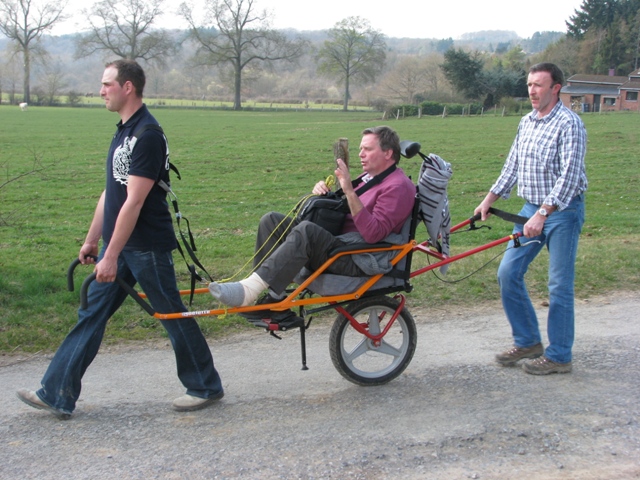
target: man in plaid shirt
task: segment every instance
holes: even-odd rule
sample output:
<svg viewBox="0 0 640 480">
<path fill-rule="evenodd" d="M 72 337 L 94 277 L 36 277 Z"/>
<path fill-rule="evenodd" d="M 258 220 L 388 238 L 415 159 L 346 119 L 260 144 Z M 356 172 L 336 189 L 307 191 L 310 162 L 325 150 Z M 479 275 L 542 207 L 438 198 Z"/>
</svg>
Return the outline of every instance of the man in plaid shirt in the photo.
<svg viewBox="0 0 640 480">
<path fill-rule="evenodd" d="M 512 366 L 522 359 L 533 359 L 523 364 L 525 372 L 539 375 L 570 372 L 572 368 L 572 347 L 574 339 L 574 279 L 578 240 L 584 220 L 584 193 L 587 188 L 584 158 L 586 151 L 586 131 L 580 118 L 558 99 L 564 80 L 562 72 L 554 63 L 540 63 L 529 68 L 528 89 L 533 111 L 521 119 L 517 134 L 500 176 L 475 211 L 485 220 L 493 203 L 500 198 L 508 198 L 514 185 L 518 183 L 518 193 L 526 202 L 519 214 L 530 219 L 523 225 L 515 225 L 514 232 L 524 233 L 526 246 L 507 249 L 498 270 L 498 278 L 504 310 L 512 328 L 514 347 L 496 356 L 498 364 Z M 524 280 L 528 267 L 545 245 L 549 252 L 549 309 L 547 327 L 549 346 L 543 348 L 536 314 L 528 294 Z"/>
</svg>

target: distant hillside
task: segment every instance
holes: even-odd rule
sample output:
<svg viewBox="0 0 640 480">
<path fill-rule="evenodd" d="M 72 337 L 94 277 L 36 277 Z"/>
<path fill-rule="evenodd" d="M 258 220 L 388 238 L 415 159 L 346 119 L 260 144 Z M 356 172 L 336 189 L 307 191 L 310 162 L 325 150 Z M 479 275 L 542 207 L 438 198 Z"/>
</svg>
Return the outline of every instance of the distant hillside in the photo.
<svg viewBox="0 0 640 480">
<path fill-rule="evenodd" d="M 526 39 L 520 38 L 514 31 L 492 30 L 465 33 L 459 39 L 445 38 L 447 39 L 425 38 L 421 39 L 390 37 L 386 39 L 388 47 L 395 52 L 402 54 L 415 54 L 435 52 L 442 53 L 451 47 L 463 47 L 473 50 L 496 52 L 505 51 L 517 45 L 521 46 L 526 53 L 531 54 L 541 52 L 550 44 L 558 40 L 566 34 L 559 32 L 537 32 L 530 38 Z M 74 41 L 77 34 L 72 34 L 56 37 L 44 37 L 44 46 L 51 56 L 72 57 L 74 49 Z M 311 31 L 299 31 L 292 29 L 286 29 L 285 33 L 291 36 L 300 35 L 315 44 L 320 43 L 327 39 L 327 30 Z M 0 40 L 0 51 L 6 51 L 9 42 L 3 36 Z M 181 36 L 183 32 L 176 31 L 176 37 Z"/>
<path fill-rule="evenodd" d="M 76 34 L 43 37 L 43 47 L 48 52 L 46 68 L 41 61 L 32 61 L 32 87 L 46 92 L 48 79 L 52 73 L 63 80 L 58 86 L 60 92 L 73 91 L 80 94 L 91 93 L 97 95 L 99 88 L 99 79 L 106 60 L 112 60 L 112 55 L 104 53 L 81 59 L 74 59 Z M 410 38 L 386 38 L 389 52 L 396 55 L 427 55 L 435 53 L 442 54 L 451 48 L 461 48 L 499 54 L 504 53 L 518 45 L 528 54 L 534 54 L 544 50 L 550 44 L 565 35 L 559 32 L 547 32 L 537 33 L 530 39 L 520 39 L 514 31 L 481 31 L 463 34 L 460 39 Z M 12 65 L 8 63 L 11 47 L 7 39 L 3 37 L 0 41 L 0 91 L 7 93 L 12 90 L 21 91 L 21 56 L 14 57 Z M 181 52 L 176 58 L 166 60 L 167 67 L 161 75 L 153 75 L 154 78 L 167 78 L 170 72 L 187 72 L 187 60 L 193 52 L 189 51 L 193 47 L 185 43 Z M 283 32 L 290 36 L 302 36 L 317 46 L 327 39 L 327 31 L 299 31 L 288 29 Z M 312 70 L 314 61 L 311 54 L 302 63 Z M 158 83 L 149 89 L 150 94 L 163 88 Z M 172 31 L 177 40 L 183 36 L 185 31 Z M 175 87 L 169 91 L 177 91 Z"/>
<path fill-rule="evenodd" d="M 541 52 L 550 44 L 555 42 L 564 36 L 564 32 L 537 32 L 530 38 L 521 38 L 514 31 L 493 30 L 465 33 L 459 39 L 447 38 L 443 39 L 427 38 L 388 37 L 386 40 L 388 48 L 392 51 L 399 54 L 426 54 L 435 52 L 443 53 L 448 49 L 462 47 L 474 50 L 493 52 L 505 52 L 518 45 L 528 54 L 533 54 Z M 314 44 L 320 43 L 327 39 L 327 31 L 299 31 L 292 29 L 288 29 L 284 32 L 291 36 L 299 35 L 310 40 Z"/>
<path fill-rule="evenodd" d="M 464 34 L 455 44 L 462 45 L 473 50 L 489 51 L 490 52 L 503 53 L 518 45 L 528 54 L 533 54 L 541 52 L 549 45 L 557 41 L 565 35 L 563 32 L 537 32 L 530 38 L 526 39 L 520 38 L 514 31 L 505 31 L 496 30 L 492 31 L 482 31 Z"/>
</svg>

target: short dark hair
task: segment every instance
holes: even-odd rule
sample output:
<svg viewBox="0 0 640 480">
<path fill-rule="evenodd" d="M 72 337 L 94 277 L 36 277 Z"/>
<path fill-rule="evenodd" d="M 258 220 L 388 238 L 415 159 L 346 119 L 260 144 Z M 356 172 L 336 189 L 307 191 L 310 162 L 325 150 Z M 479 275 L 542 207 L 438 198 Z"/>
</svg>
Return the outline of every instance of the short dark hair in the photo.
<svg viewBox="0 0 640 480">
<path fill-rule="evenodd" d="M 146 80 L 145 74 L 143 69 L 136 61 L 128 59 L 120 59 L 113 61 L 106 64 L 105 68 L 109 68 L 112 67 L 116 69 L 118 73 L 116 79 L 121 86 L 128 81 L 130 81 L 134 87 L 138 97 L 142 98 Z"/>
<path fill-rule="evenodd" d="M 543 62 L 534 65 L 530 67 L 529 72 L 530 73 L 546 72 L 550 74 L 552 79 L 552 86 L 556 84 L 564 85 L 564 75 L 561 69 L 557 65 L 550 63 Z"/>
<path fill-rule="evenodd" d="M 393 154 L 392 157 L 397 165 L 400 160 L 400 142 L 398 134 L 394 130 L 387 126 L 378 126 L 365 129 L 362 133 L 362 135 L 372 134 L 377 136 L 380 147 L 383 151 L 392 150 Z"/>
</svg>

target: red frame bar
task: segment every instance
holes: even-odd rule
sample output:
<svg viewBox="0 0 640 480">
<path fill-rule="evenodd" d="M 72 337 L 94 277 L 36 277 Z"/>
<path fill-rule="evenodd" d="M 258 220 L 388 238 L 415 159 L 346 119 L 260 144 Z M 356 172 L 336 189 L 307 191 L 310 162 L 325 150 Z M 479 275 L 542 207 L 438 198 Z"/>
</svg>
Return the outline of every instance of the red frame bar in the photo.
<svg viewBox="0 0 640 480">
<path fill-rule="evenodd" d="M 393 298 L 397 300 L 400 296 L 400 303 L 382 332 L 376 335 L 372 335 L 366 327 L 351 316 L 342 306 L 338 305 L 334 307 L 336 311 L 348 319 L 352 327 L 360 333 L 373 341 L 377 347 L 380 343 L 380 340 L 384 337 L 395 322 L 400 313 L 404 308 L 406 301 L 406 296 L 399 294 Z M 381 321 L 384 315 L 378 318 Z"/>
</svg>

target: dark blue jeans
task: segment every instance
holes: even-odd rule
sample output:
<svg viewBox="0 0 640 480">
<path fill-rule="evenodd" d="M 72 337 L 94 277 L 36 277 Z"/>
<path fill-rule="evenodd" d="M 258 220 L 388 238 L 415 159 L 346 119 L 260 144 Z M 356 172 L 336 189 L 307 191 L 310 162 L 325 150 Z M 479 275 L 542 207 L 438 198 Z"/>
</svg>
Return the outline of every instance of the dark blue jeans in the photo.
<svg viewBox="0 0 640 480">
<path fill-rule="evenodd" d="M 117 283 L 103 283 L 93 282 L 89 288 L 87 309 L 80 308 L 78 312 L 78 322 L 65 339 L 57 351 L 42 380 L 42 388 L 36 393 L 46 404 L 71 414 L 81 393 L 81 379 L 98 352 L 108 320 L 122 304 L 127 295 Z M 209 347 L 196 321 L 192 318 L 161 321 L 169 336 L 175 353 L 178 376 L 190 395 L 206 398 L 216 395 L 223 390 L 220 378 L 215 368 Z M 131 285 L 139 284 L 156 312 L 162 313 L 183 312 L 187 310 L 181 299 L 176 283 L 172 252 L 134 251 L 123 251 L 118 261 L 118 276 Z M 101 259 L 106 245 L 100 255 Z"/>
</svg>

